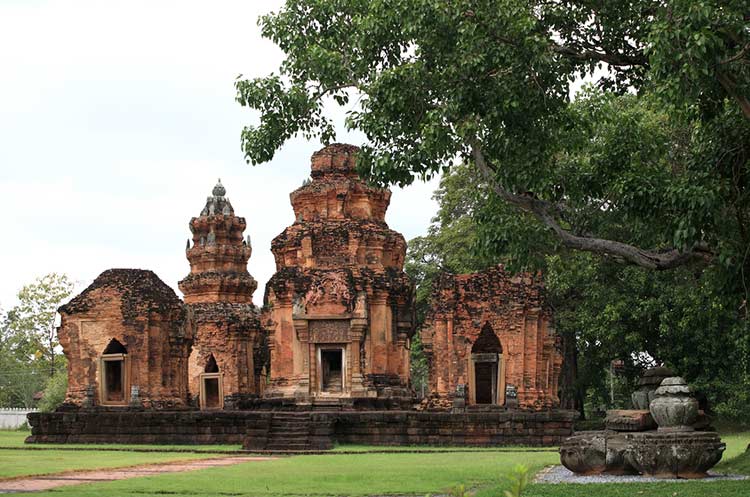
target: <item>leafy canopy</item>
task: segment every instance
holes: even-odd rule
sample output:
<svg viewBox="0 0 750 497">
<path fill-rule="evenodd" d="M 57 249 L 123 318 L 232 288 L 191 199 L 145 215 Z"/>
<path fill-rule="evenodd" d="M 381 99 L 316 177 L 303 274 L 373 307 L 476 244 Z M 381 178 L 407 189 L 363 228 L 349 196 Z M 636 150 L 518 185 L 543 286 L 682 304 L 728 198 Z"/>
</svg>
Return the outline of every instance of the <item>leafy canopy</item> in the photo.
<svg viewBox="0 0 750 497">
<path fill-rule="evenodd" d="M 530 215 L 545 243 L 608 256 L 620 261 L 660 271 L 701 260 L 732 266 L 736 272 L 745 263 L 744 248 L 750 244 L 745 226 L 749 208 L 747 162 L 750 151 L 750 34 L 746 1 L 646 0 L 571 1 L 463 0 L 288 0 L 280 11 L 261 18 L 262 34 L 280 46 L 287 55 L 277 74 L 235 82 L 240 104 L 260 111 L 260 122 L 243 130 L 242 146 L 249 163 L 267 162 L 287 139 L 298 134 L 327 142 L 334 137 L 334 126 L 324 107 L 331 102 L 348 108 L 346 126 L 362 131 L 368 139 L 361 156 L 361 170 L 375 183 L 401 185 L 447 170 L 459 161 L 471 164 L 485 177 L 496 201 L 513 208 L 508 215 Z M 583 76 L 596 82 L 598 88 L 583 95 L 588 104 L 572 109 L 570 95 Z M 599 229 L 615 219 L 624 230 Z"/>
</svg>

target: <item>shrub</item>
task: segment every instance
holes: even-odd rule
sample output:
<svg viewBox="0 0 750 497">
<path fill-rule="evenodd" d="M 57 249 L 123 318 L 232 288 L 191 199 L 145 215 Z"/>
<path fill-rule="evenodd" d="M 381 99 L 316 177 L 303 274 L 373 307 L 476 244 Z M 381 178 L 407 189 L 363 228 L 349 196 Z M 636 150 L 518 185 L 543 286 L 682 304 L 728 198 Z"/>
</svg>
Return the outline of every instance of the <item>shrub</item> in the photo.
<svg viewBox="0 0 750 497">
<path fill-rule="evenodd" d="M 47 381 L 43 394 L 43 396 L 38 405 L 40 411 L 45 412 L 51 412 L 64 402 L 67 389 L 67 371 L 64 370 L 59 371 Z"/>
</svg>

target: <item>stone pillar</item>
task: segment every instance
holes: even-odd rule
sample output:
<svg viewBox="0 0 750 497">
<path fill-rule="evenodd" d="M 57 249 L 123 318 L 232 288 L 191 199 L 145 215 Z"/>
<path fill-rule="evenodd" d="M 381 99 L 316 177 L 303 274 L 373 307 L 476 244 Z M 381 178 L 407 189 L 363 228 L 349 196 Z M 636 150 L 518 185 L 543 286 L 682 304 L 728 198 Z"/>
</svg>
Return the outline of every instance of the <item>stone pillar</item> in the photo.
<svg viewBox="0 0 750 497">
<path fill-rule="evenodd" d="M 309 398 L 317 389 L 317 373 L 315 352 L 315 345 L 310 343 L 308 320 L 295 316 L 293 319 L 293 324 L 296 340 L 295 347 L 299 350 L 294 355 L 294 360 L 299 363 L 296 364 L 294 377 L 295 385 L 294 394 L 295 398 L 302 400 Z"/>
<path fill-rule="evenodd" d="M 353 318 L 350 324 L 350 337 L 348 362 L 350 365 L 351 371 L 350 388 L 352 396 L 361 396 L 365 394 L 364 379 L 361 368 L 362 357 L 361 356 L 362 342 L 366 334 L 367 322 L 367 318 Z"/>
</svg>

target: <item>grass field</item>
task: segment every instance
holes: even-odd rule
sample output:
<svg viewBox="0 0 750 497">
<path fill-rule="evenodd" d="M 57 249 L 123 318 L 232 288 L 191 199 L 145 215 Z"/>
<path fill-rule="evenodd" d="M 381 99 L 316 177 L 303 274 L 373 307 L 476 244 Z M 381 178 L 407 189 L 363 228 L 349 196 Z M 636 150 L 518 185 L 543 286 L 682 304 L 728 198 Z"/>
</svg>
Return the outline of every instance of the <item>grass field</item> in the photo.
<svg viewBox="0 0 750 497">
<path fill-rule="evenodd" d="M 461 484 L 478 491 L 476 497 L 502 497 L 505 486 L 504 477 L 516 464 L 524 464 L 533 472 L 560 461 L 556 452 L 501 448 L 496 450 L 482 449 L 465 452 L 412 453 L 298 456 L 179 474 L 172 474 L 63 488 L 39 495 L 86 496 L 110 495 L 140 497 L 171 495 L 197 497 L 220 496 L 363 496 L 444 494 L 449 488 Z M 688 482 L 615 485 L 531 485 L 522 495 L 529 497 L 690 497 L 706 496 L 731 497 L 750 496 L 750 482 Z M 54 450 L 42 451 L 0 450 L 0 477 L 9 472 L 48 472 L 52 470 L 116 466 L 206 456 L 201 454 L 112 452 L 97 451 L 94 445 L 91 450 L 71 452 Z M 750 432 L 723 435 L 728 447 L 723 461 L 716 469 L 723 472 L 750 473 L 750 456 L 742 453 L 750 441 Z M 17 432 L 0 432 L 0 445 L 14 445 L 26 434 Z M 339 450 L 367 451 L 366 446 L 340 446 Z"/>
<path fill-rule="evenodd" d="M 28 445 L 24 444 L 24 439 L 30 435 L 30 431 L 14 430 L 0 430 L 0 447 L 29 447 L 52 448 L 84 448 L 89 449 L 93 447 L 124 449 L 157 449 L 212 451 L 235 451 L 241 449 L 241 445 L 167 445 L 109 444 L 32 444 Z"/>
</svg>

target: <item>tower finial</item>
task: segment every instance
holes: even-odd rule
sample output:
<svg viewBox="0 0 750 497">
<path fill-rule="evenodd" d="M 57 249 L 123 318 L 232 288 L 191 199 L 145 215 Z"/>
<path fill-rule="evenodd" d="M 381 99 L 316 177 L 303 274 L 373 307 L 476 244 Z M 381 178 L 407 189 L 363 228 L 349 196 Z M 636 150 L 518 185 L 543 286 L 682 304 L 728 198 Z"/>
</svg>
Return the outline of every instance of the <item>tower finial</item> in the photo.
<svg viewBox="0 0 750 497">
<path fill-rule="evenodd" d="M 217 197 L 221 197 L 225 196 L 226 192 L 225 188 L 222 184 L 220 178 L 219 178 L 216 185 L 214 187 L 212 191 L 213 196 Z"/>
</svg>

